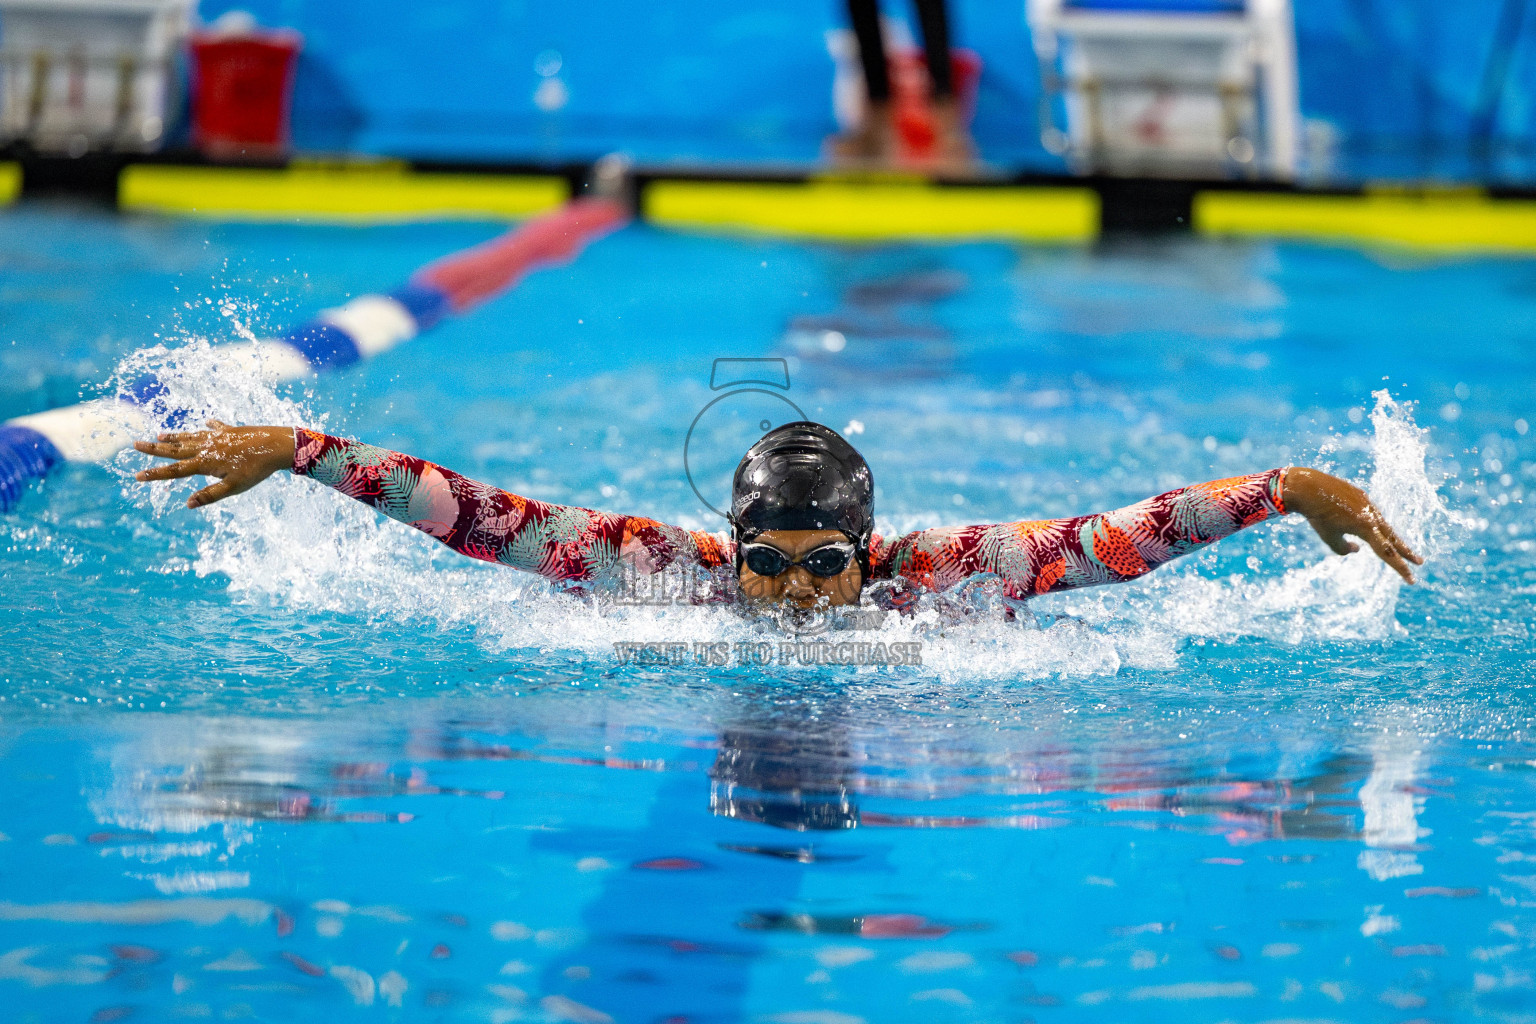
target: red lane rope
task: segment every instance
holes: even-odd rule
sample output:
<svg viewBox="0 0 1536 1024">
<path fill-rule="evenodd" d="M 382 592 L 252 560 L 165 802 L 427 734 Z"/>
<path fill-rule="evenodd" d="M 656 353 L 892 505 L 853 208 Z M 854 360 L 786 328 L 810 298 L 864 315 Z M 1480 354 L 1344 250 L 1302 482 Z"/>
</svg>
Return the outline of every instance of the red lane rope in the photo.
<svg viewBox="0 0 1536 1024">
<path fill-rule="evenodd" d="M 571 201 L 558 211 L 540 216 L 491 241 L 431 263 L 413 275 L 412 282 L 437 289 L 446 296 L 455 314 L 462 312 L 501 292 L 534 267 L 568 261 L 581 252 L 589 242 L 628 223 L 632 215 L 624 204 L 608 199 L 585 198 Z"/>
</svg>

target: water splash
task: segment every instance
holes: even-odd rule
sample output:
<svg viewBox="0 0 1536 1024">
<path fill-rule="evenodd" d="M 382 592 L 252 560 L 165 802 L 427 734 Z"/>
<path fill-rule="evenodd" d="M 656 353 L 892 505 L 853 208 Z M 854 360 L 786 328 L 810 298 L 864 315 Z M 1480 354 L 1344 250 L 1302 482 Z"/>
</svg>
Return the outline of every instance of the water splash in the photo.
<svg viewBox="0 0 1536 1024">
<path fill-rule="evenodd" d="M 727 608 L 688 605 L 634 606 L 564 593 L 542 580 L 460 559 L 421 534 L 305 481 L 282 475 L 251 493 L 192 514 L 178 507 L 193 484 L 148 489 L 130 484 L 131 492 L 161 515 L 197 516 L 206 522 L 193 567 L 199 576 L 221 575 L 240 599 L 278 603 L 296 615 L 323 612 L 466 634 L 488 652 L 518 650 L 613 662 L 615 643 L 743 643 L 792 639 L 765 635 L 765 623 Z M 1261 636 L 1293 644 L 1315 639 L 1374 639 L 1392 634 L 1400 584 L 1393 572 L 1373 557 L 1323 557 L 1293 540 L 1272 558 L 1308 562 L 1267 578 L 1209 578 L 1192 566 L 1131 587 L 1072 595 L 1065 599 L 1069 617 L 1045 627 L 1005 622 L 996 612 L 955 617 L 948 598 L 929 599 L 915 617 L 890 616 L 876 629 L 848 639 L 878 643 L 922 643 L 922 672 L 944 681 L 982 682 L 1113 675 L 1128 666 L 1153 669 L 1177 667 L 1179 644 L 1190 637 Z M 169 406 L 190 410 L 192 423 L 213 416 L 234 422 L 322 424 L 301 401 L 278 397 L 259 362 L 243 367 L 220 366 L 208 344 L 196 341 L 180 349 L 148 349 L 124 362 L 122 378 L 153 371 L 166 385 Z M 1375 394 L 1369 492 L 1409 544 L 1429 554 L 1443 547 L 1451 519 L 1425 471 L 1426 433 L 1413 424 L 1411 410 L 1383 391 Z M 125 470 L 143 460 L 130 454 L 122 460 Z"/>
<path fill-rule="evenodd" d="M 1189 570 L 1169 575 L 1121 601 L 1095 594 L 1072 606 L 1092 622 L 1131 617 L 1191 637 L 1261 636 L 1290 644 L 1319 640 L 1375 640 L 1402 632 L 1395 613 L 1403 584 L 1397 574 L 1362 543 L 1362 552 L 1346 557 L 1330 556 L 1302 522 L 1282 527 L 1290 539 L 1278 558 L 1306 562 L 1273 576 L 1212 578 Z M 1373 432 L 1364 445 L 1374 466 L 1368 480 L 1361 483 L 1406 544 L 1428 559 L 1450 547 L 1452 532 L 1464 523 L 1447 509 L 1426 469 L 1427 431 L 1414 424 L 1411 406 L 1394 400 L 1385 389 L 1374 393 L 1375 406 L 1370 418 Z"/>
</svg>

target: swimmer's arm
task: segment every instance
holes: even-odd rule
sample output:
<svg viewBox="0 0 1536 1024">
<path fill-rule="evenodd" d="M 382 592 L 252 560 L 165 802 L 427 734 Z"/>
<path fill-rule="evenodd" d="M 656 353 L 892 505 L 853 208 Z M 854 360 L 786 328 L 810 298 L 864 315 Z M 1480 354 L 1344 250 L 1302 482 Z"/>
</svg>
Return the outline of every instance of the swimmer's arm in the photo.
<svg viewBox="0 0 1536 1024">
<path fill-rule="evenodd" d="M 1058 555 L 1061 576 L 1040 592 L 1133 579 L 1173 559 L 1258 523 L 1290 513 L 1302 514 L 1322 539 L 1335 553 L 1350 554 L 1359 548 L 1344 537 L 1348 533 L 1368 541 L 1374 552 L 1411 584 L 1415 581 L 1409 563 L 1422 564 L 1422 560 L 1399 538 L 1363 491 L 1346 481 L 1312 468 L 1290 467 L 1179 488 L 1116 511 L 1069 520 Z"/>
<path fill-rule="evenodd" d="M 1377 554 L 1410 583 L 1414 582 L 1409 564 L 1423 561 L 1402 542 L 1362 491 L 1347 482 L 1315 470 L 1293 467 L 1179 488 L 1119 510 L 1089 516 L 926 531 L 903 538 L 894 547 L 891 572 L 941 589 L 976 573 L 995 573 L 1015 597 L 1132 580 L 1171 560 L 1254 524 L 1291 512 L 1303 514 L 1331 549 L 1344 555 L 1358 549 L 1343 536 L 1348 533 L 1366 540 Z"/>
<path fill-rule="evenodd" d="M 478 482 L 419 458 L 301 428 L 233 427 L 210 420 L 208 431 L 163 434 L 154 442 L 137 442 L 138 451 L 178 461 L 139 472 L 138 480 L 162 480 L 201 474 L 222 478 L 189 498 L 188 507 L 195 508 L 247 490 L 283 468 L 312 478 L 432 536 L 460 554 L 529 571 L 556 580 L 586 580 L 612 567 L 623 553 L 652 572 L 681 557 L 708 564 L 710 555 L 691 534 L 650 520 L 540 502 Z"/>
</svg>

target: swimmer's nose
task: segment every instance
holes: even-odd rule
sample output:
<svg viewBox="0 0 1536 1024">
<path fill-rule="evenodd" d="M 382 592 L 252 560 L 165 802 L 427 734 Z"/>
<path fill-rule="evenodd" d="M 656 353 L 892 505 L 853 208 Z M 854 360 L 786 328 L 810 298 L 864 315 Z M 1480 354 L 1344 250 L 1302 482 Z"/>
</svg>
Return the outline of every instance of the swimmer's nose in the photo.
<svg viewBox="0 0 1536 1024">
<path fill-rule="evenodd" d="M 788 571 L 783 591 L 783 596 L 792 600 L 800 601 L 815 598 L 816 592 L 809 575 L 803 567 L 795 566 Z"/>
</svg>

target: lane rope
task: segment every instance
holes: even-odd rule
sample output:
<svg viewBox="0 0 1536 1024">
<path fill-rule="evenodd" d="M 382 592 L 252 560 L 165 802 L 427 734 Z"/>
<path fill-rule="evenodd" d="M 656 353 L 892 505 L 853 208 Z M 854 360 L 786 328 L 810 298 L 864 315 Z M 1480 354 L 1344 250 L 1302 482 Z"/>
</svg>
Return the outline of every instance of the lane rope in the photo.
<svg viewBox="0 0 1536 1024">
<path fill-rule="evenodd" d="M 245 370 L 258 365 L 273 384 L 338 370 L 382 354 L 436 326 L 448 316 L 462 314 L 507 290 L 534 268 L 568 262 L 594 240 L 626 224 L 632 216 L 628 204 L 612 198 L 580 198 L 553 212 L 533 219 L 488 242 L 442 258 L 417 271 L 405 284 L 386 293 L 363 295 L 325 312 L 279 339 L 224 344 L 216 348 L 218 367 Z M 118 395 L 13 418 L 0 425 L 0 513 L 13 509 L 31 483 L 64 462 L 105 463 L 156 423 L 176 424 L 187 412 L 169 407 L 167 385 L 151 374 L 130 382 Z"/>
</svg>

